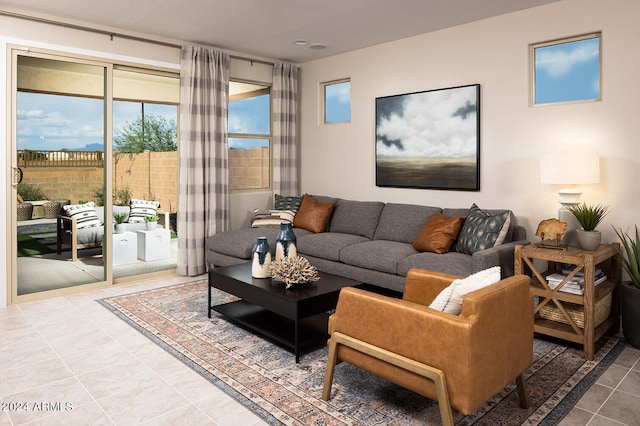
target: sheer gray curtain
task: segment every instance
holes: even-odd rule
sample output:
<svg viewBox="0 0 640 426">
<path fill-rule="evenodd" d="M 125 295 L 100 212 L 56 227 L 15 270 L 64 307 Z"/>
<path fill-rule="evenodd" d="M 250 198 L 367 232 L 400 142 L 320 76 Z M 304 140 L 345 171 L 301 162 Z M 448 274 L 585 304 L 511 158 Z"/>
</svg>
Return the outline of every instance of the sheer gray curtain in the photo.
<svg viewBox="0 0 640 426">
<path fill-rule="evenodd" d="M 299 191 L 298 185 L 297 122 L 298 96 L 298 85 L 299 67 L 289 64 L 275 64 L 273 70 L 272 102 L 273 108 L 273 156 L 274 160 L 273 173 L 274 177 L 273 188 L 275 193 L 290 196 L 298 195 Z"/>
<path fill-rule="evenodd" d="M 229 223 L 228 201 L 229 194 L 227 140 L 227 119 L 229 76 L 229 55 L 210 49 L 191 46 L 183 46 L 181 54 L 180 102 L 180 127 L 179 160 L 180 168 L 178 226 L 178 252 L 177 273 L 181 275 L 194 276 L 206 272 L 206 250 L 205 241 L 208 236 L 228 229 Z"/>
</svg>

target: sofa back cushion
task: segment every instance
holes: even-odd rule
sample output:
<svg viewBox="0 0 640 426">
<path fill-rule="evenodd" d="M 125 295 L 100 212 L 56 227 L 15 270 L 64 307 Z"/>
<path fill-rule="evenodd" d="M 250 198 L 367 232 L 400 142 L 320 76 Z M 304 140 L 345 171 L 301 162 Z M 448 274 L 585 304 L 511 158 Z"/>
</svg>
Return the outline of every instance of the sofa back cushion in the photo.
<svg viewBox="0 0 640 426">
<path fill-rule="evenodd" d="M 388 240 L 401 242 L 412 244 L 420 232 L 422 228 L 433 215 L 442 212 L 442 209 L 438 207 L 425 206 L 408 204 L 402 204 L 388 203 L 383 208 L 374 237 L 375 240 Z"/>
<path fill-rule="evenodd" d="M 381 213 L 384 207 L 384 203 L 380 202 L 360 201 L 355 201 L 340 199 L 336 203 L 331 220 L 329 230 L 334 232 L 357 235 L 372 239 L 375 233 Z"/>
</svg>

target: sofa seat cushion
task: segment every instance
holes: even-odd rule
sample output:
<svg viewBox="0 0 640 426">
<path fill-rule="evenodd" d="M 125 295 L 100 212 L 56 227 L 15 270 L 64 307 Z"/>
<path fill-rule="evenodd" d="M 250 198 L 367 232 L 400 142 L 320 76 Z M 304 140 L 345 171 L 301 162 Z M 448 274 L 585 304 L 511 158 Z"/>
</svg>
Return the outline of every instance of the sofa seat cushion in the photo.
<svg viewBox="0 0 640 426">
<path fill-rule="evenodd" d="M 411 268 L 419 268 L 437 271 L 445 271 L 453 275 L 468 276 L 474 272 L 472 256 L 456 252 L 451 252 L 440 254 L 429 252 L 422 252 L 405 257 L 398 261 L 397 271 L 398 275 L 405 276 Z"/>
<path fill-rule="evenodd" d="M 376 240 L 348 246 L 342 249 L 340 253 L 340 261 L 345 264 L 392 274 L 397 274 L 397 264 L 399 260 L 408 256 L 418 253 L 410 244 L 395 241 L 381 240 Z"/>
<path fill-rule="evenodd" d="M 229 256 L 249 260 L 251 257 L 251 252 L 256 242 L 258 237 L 267 237 L 268 242 L 273 256 L 275 253 L 275 240 L 280 228 L 244 228 L 236 230 L 228 231 L 215 234 L 207 239 L 207 249 Z"/>
<path fill-rule="evenodd" d="M 355 201 L 339 199 L 336 203 L 330 223 L 329 231 L 333 232 L 344 233 L 363 236 L 369 239 L 373 239 L 384 204 L 383 202 Z"/>
<path fill-rule="evenodd" d="M 419 234 L 422 228 L 434 214 L 441 213 L 442 209 L 438 207 L 433 207 L 416 205 L 387 203 L 384 207 L 381 213 L 377 228 L 374 236 L 374 240 L 383 240 L 396 241 L 411 244 Z"/>
<path fill-rule="evenodd" d="M 300 255 L 307 255 L 333 261 L 340 261 L 340 252 L 345 247 L 364 242 L 369 241 L 367 238 L 356 235 L 333 232 L 326 232 L 328 233 L 309 234 L 301 237 L 297 237 L 297 250 Z"/>
</svg>

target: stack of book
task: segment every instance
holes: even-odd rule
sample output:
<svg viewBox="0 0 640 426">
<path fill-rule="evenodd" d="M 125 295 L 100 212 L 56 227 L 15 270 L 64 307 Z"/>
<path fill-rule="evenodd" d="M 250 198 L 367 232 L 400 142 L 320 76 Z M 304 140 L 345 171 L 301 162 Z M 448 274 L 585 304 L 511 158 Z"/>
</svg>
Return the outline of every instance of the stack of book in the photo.
<svg viewBox="0 0 640 426">
<path fill-rule="evenodd" d="M 584 292 L 584 272 L 580 271 L 563 286 L 560 291 L 569 293 L 582 295 Z M 551 289 L 555 289 L 571 272 L 571 269 L 562 269 L 562 272 L 551 274 L 546 277 L 548 285 Z M 601 269 L 596 269 L 594 272 L 594 285 L 596 286 L 608 279 Z"/>
</svg>

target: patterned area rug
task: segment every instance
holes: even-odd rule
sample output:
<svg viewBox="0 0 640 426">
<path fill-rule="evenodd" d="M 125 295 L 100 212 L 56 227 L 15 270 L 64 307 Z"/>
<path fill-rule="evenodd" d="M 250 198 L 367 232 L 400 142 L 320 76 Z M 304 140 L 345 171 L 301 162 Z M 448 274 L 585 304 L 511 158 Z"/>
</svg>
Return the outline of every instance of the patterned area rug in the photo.
<svg viewBox="0 0 640 426">
<path fill-rule="evenodd" d="M 100 300 L 101 304 L 211 382 L 225 391 L 270 424 L 301 425 L 439 425 L 440 421 L 437 403 L 345 363 L 339 364 L 336 369 L 331 399 L 327 402 L 320 400 L 328 352 L 325 346 L 302 356 L 298 365 L 291 353 L 217 316 L 207 317 L 207 282 L 200 281 Z M 515 382 L 469 416 L 455 415 L 455 422 L 460 425 L 537 425 L 557 424 L 624 348 L 624 341 L 606 335 L 600 340 L 594 361 L 585 361 L 580 347 L 569 347 L 557 342 L 536 339 L 534 345 L 534 363 L 525 376 L 532 408 L 526 410 L 519 408 Z M 237 300 L 234 296 L 212 289 L 214 304 Z"/>
</svg>

